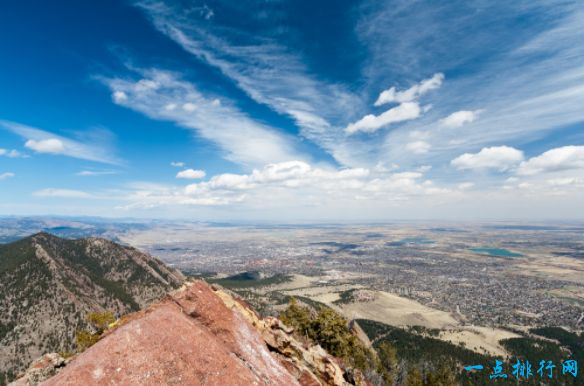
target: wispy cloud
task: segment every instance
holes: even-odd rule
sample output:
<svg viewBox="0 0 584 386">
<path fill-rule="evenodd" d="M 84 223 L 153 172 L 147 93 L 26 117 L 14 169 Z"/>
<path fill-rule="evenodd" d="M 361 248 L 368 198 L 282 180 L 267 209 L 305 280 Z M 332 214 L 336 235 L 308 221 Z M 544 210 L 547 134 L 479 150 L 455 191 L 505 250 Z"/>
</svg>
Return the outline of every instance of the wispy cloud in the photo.
<svg viewBox="0 0 584 386">
<path fill-rule="evenodd" d="M 291 137 L 283 134 L 269 126 L 252 120 L 231 103 L 216 103 L 216 96 L 204 96 L 193 84 L 182 79 L 177 74 L 157 69 L 137 70 L 140 79 L 114 78 L 100 78 L 111 89 L 114 102 L 139 112 L 153 119 L 172 121 L 183 127 L 195 130 L 197 134 L 219 146 L 225 158 L 234 162 L 247 165 L 256 165 L 276 161 L 306 158 L 296 150 L 295 140 Z M 123 93 L 124 99 L 115 97 Z"/>
<path fill-rule="evenodd" d="M 102 176 L 107 175 L 113 175 L 118 174 L 118 172 L 114 170 L 83 170 L 81 171 L 76 173 L 77 176 L 86 177 Z"/>
<path fill-rule="evenodd" d="M 44 189 L 33 192 L 33 196 L 40 197 L 65 198 L 69 198 L 92 199 L 97 197 L 90 193 L 84 191 L 78 190 L 67 189 L 51 188 Z"/>
<path fill-rule="evenodd" d="M 62 155 L 80 159 L 110 164 L 122 164 L 121 160 L 114 156 L 110 144 L 100 138 L 103 131 L 99 131 L 96 138 L 95 136 L 87 143 L 58 135 L 50 132 L 18 123 L 9 121 L 0 120 L 0 126 L 24 138 L 26 147 L 38 153 L 44 153 L 56 155 Z"/>
<path fill-rule="evenodd" d="M 14 173 L 10 172 L 3 172 L 5 173 L 0 173 L 0 180 L 3 180 L 14 177 L 15 175 Z"/>
<path fill-rule="evenodd" d="M 409 166 L 423 161 L 435 165 L 446 164 L 461 152 L 474 153 L 485 147 L 497 146 L 501 144 L 518 147 L 540 139 L 566 127 L 584 122 L 584 71 L 580 64 L 584 58 L 584 32 L 581 27 L 584 22 L 584 10 L 573 2 L 553 1 L 485 3 L 480 6 L 471 2 L 453 1 L 438 7 L 405 1 L 368 1 L 364 7 L 362 17 L 357 30 L 362 42 L 368 47 L 370 56 L 363 69 L 369 93 L 376 95 L 379 84 L 397 79 L 401 81 L 415 80 L 422 73 L 441 71 L 447 75 L 440 89 L 425 96 L 433 109 L 415 120 L 405 121 L 388 132 L 382 150 L 378 152 L 381 161 Z M 409 140 L 408 132 L 422 129 L 431 131 L 431 137 L 425 140 L 432 145 L 431 151 L 422 155 L 409 153 L 405 146 Z M 451 129 L 464 126 L 464 131 Z M 528 24 L 519 21 L 532 19 Z M 453 16 L 458 22 L 451 23 Z"/>
<path fill-rule="evenodd" d="M 322 147 L 341 163 L 350 164 L 354 162 L 353 158 L 359 158 L 359 153 L 350 150 L 356 146 L 348 146 L 342 129 L 351 119 L 355 118 L 363 103 L 361 97 L 348 91 L 346 86 L 321 80 L 313 74 L 305 64 L 303 58 L 272 37 L 253 34 L 229 24 L 223 19 L 208 23 L 202 18 L 192 17 L 177 5 L 158 1 L 139 1 L 138 6 L 145 10 L 157 28 L 176 42 L 184 49 L 206 63 L 218 69 L 227 77 L 232 80 L 252 99 L 292 118 L 301 130 L 302 135 Z M 222 4 L 236 13 L 238 6 L 234 5 Z M 250 17 L 247 7 L 243 12 L 241 17 Z"/>
<path fill-rule="evenodd" d="M 406 149 L 414 153 L 415 154 L 422 154 L 426 153 L 431 149 L 431 145 L 427 142 L 423 141 L 413 141 L 415 142 L 410 142 L 406 144 Z"/>
<path fill-rule="evenodd" d="M 14 149 L 10 150 L 0 148 L 0 156 L 4 156 L 10 158 L 25 158 L 26 156 L 18 151 Z"/>
</svg>

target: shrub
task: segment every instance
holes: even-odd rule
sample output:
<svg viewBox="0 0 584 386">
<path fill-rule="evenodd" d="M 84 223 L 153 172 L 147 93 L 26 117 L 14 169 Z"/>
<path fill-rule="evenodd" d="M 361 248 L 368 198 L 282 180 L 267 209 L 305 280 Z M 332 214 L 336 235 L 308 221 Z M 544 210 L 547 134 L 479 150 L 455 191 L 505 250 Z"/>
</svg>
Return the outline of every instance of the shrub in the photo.
<svg viewBox="0 0 584 386">
<path fill-rule="evenodd" d="M 287 325 L 294 328 L 298 335 L 309 338 L 314 342 L 318 344 L 331 354 L 345 361 L 348 365 L 361 370 L 365 373 L 379 373 L 384 379 L 388 379 L 389 375 L 373 351 L 364 346 L 362 342 L 348 329 L 348 320 L 329 307 L 321 306 L 317 312 L 313 313 L 306 307 L 300 306 L 293 297 L 287 309 L 280 314 L 280 319 Z"/>
<path fill-rule="evenodd" d="M 88 330 L 78 330 L 76 333 L 76 343 L 78 352 L 82 352 L 97 342 L 101 336 L 108 328 L 112 324 L 116 321 L 113 312 L 109 311 L 103 312 L 92 312 L 87 315 L 87 320 L 92 328 L 92 331 Z"/>
</svg>

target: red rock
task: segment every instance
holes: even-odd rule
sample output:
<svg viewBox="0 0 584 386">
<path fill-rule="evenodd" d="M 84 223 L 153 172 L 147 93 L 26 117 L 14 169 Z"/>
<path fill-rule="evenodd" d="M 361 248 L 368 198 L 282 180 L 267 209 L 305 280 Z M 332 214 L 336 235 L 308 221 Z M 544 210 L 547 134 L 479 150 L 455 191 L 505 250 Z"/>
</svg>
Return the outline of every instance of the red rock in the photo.
<svg viewBox="0 0 584 386">
<path fill-rule="evenodd" d="M 145 310 L 125 317 L 117 328 L 107 333 L 101 340 L 74 359 L 56 375 L 42 384 L 47 386 L 82 385 L 261 385 L 348 385 L 343 377 L 345 373 L 335 359 L 318 346 L 305 347 L 294 339 L 289 329 L 275 318 L 261 319 L 248 305 L 219 288 L 212 289 L 205 282 L 195 281 L 170 294 L 161 302 Z"/>
</svg>

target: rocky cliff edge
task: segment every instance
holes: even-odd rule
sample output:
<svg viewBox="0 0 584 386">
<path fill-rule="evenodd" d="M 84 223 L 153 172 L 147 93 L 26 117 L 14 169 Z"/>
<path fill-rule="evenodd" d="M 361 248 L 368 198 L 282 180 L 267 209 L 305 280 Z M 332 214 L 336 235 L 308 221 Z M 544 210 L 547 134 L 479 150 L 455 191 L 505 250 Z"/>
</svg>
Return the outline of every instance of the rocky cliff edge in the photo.
<svg viewBox="0 0 584 386">
<path fill-rule="evenodd" d="M 160 302 L 144 310 L 126 316 L 96 344 L 77 356 L 54 376 L 44 381 L 43 385 L 192 385 L 361 385 L 367 384 L 359 372 L 344 368 L 341 363 L 318 346 L 300 341 L 293 336 L 292 331 L 276 318 L 261 318 L 241 300 L 219 287 L 211 286 L 202 281 L 194 281 L 171 293 Z M 17 382 L 27 384 L 26 375 Z"/>
</svg>

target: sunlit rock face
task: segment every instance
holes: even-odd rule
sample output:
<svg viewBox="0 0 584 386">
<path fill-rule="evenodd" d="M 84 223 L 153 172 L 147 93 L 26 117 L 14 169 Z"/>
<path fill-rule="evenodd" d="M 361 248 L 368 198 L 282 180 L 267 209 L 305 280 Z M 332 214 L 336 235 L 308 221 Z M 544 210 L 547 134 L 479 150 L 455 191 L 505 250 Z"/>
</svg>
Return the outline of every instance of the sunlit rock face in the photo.
<svg viewBox="0 0 584 386">
<path fill-rule="evenodd" d="M 291 335 L 292 331 L 275 318 L 262 319 L 242 301 L 218 287 L 211 287 L 202 280 L 188 283 L 159 302 L 142 311 L 129 315 L 121 320 L 118 327 L 110 331 L 97 343 L 75 358 L 55 376 L 45 381 L 43 385 L 115 384 L 120 385 L 158 385 L 162 384 L 189 385 L 332 385 L 366 384 L 352 373 L 350 377 L 337 360 L 319 347 L 300 342 Z"/>
</svg>

